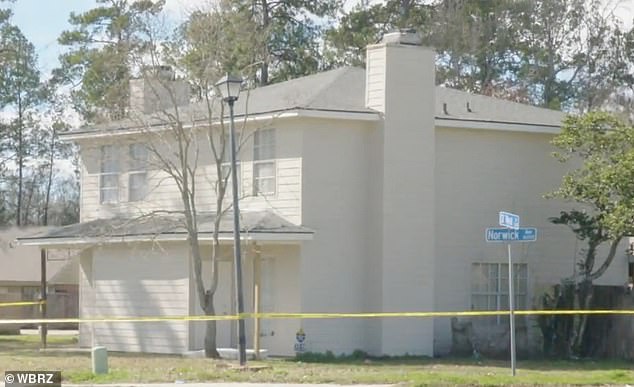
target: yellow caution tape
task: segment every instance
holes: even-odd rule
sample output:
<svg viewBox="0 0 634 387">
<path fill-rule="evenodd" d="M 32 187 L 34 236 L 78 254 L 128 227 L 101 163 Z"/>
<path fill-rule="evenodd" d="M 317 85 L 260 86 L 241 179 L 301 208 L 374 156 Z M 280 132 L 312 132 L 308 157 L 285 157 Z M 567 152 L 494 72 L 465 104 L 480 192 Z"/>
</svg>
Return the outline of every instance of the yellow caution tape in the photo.
<svg viewBox="0 0 634 387">
<path fill-rule="evenodd" d="M 182 321 L 220 321 L 257 318 L 264 319 L 327 319 L 350 318 L 397 318 L 402 317 L 406 318 L 417 317 L 421 318 L 434 317 L 452 317 L 471 316 L 475 317 L 486 316 L 504 316 L 509 315 L 509 310 L 504 311 L 473 311 L 451 312 L 394 312 L 372 313 L 246 313 L 235 315 L 209 316 L 205 315 L 185 316 L 143 316 L 113 317 L 42 319 L 12 319 L 0 320 L 0 324 L 34 324 L 85 323 L 128 322 L 159 322 Z M 519 310 L 513 312 L 517 315 L 578 315 L 582 314 L 591 315 L 634 315 L 634 310 Z"/>
<path fill-rule="evenodd" d="M 209 321 L 214 320 L 218 321 L 227 320 L 237 320 L 240 318 L 236 315 L 210 316 L 201 315 L 203 316 L 147 316 L 114 317 L 92 318 L 67 318 L 45 319 L 38 318 L 32 319 L 0 319 L 0 325 L 5 324 L 63 324 L 94 323 L 117 322 L 159 322 L 182 321 Z"/>
<path fill-rule="evenodd" d="M 0 307 L 8 307 L 19 306 L 38 305 L 44 304 L 47 302 L 45 301 L 31 301 L 27 302 L 10 302 L 0 303 Z"/>
<path fill-rule="evenodd" d="M 305 319 L 357 318 L 384 318 L 407 317 L 450 317 L 473 316 L 505 316 L 511 313 L 507 310 L 501 311 L 470 311 L 448 312 L 392 312 L 370 313 L 260 313 L 256 314 L 250 313 L 241 314 L 242 318 L 288 319 L 294 319 L 298 318 Z M 623 315 L 634 315 L 634 310 L 516 310 L 513 314 L 520 315 L 573 315 L 577 314 L 600 315 L 616 314 Z"/>
</svg>

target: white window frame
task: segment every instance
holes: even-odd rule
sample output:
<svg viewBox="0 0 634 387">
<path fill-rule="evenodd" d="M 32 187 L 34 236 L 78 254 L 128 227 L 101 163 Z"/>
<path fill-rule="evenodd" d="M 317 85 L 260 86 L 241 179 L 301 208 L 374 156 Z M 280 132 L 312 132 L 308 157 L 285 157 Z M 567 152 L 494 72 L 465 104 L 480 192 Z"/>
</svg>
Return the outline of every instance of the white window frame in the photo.
<svg viewBox="0 0 634 387">
<path fill-rule="evenodd" d="M 147 184 L 147 165 L 148 151 L 145 145 L 141 143 L 133 143 L 128 146 L 129 167 L 128 176 L 128 201 L 133 202 L 142 201 L 146 199 L 148 189 Z M 135 177 L 136 177 L 142 177 L 142 184 L 134 188 L 132 182 Z M 140 149 L 144 150 L 141 152 L 142 159 L 140 159 L 137 151 L 135 151 Z M 137 193 L 133 193 L 133 190 L 142 190 L 142 192 Z"/>
<path fill-rule="evenodd" d="M 497 311 L 508 310 L 508 263 L 474 262 L 471 266 L 471 294 L 470 296 L 471 310 Z M 528 298 L 528 267 L 526 263 L 513 263 L 514 289 L 514 309 L 526 309 Z M 478 285 L 478 278 L 475 279 L 476 267 L 486 267 L 484 274 L 486 278 Z M 483 308 L 475 308 L 476 300 L 477 297 L 485 297 L 487 305 Z M 498 324 L 508 321 L 505 316 L 498 315 L 487 321 L 494 321 Z M 491 274 L 495 271 L 496 275 L 493 279 Z M 493 287 L 489 285 L 493 282 Z"/>
<path fill-rule="evenodd" d="M 119 187 L 120 161 L 118 155 L 118 148 L 114 145 L 104 145 L 100 147 L 100 167 L 99 190 L 99 196 L 100 194 L 99 202 L 102 204 L 114 204 L 119 202 Z M 114 177 L 115 185 L 106 185 L 106 177 Z M 106 192 L 115 192 L 114 197 L 109 199 L 107 197 Z"/>
<path fill-rule="evenodd" d="M 277 193 L 277 179 L 276 150 L 276 132 L 275 128 L 267 128 L 265 129 L 259 129 L 254 133 L 253 148 L 253 194 L 257 196 L 259 195 L 272 196 Z M 272 180 L 272 185 L 273 189 L 271 191 L 263 192 L 258 189 L 262 180 Z M 260 175 L 258 172 L 259 168 L 265 166 L 271 166 L 273 171 L 272 175 Z M 260 143 L 260 139 L 270 132 L 271 143 Z M 266 147 L 270 147 L 269 152 L 271 157 L 261 157 L 262 149 L 266 149 Z"/>
</svg>

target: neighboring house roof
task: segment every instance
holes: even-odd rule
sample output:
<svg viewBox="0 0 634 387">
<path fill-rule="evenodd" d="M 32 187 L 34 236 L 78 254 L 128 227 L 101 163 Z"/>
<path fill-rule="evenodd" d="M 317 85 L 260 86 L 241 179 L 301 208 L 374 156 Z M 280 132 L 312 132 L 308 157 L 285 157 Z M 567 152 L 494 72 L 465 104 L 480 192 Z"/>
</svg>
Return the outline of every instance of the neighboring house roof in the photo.
<svg viewBox="0 0 634 387">
<path fill-rule="evenodd" d="M 296 110 L 366 114 L 376 116 L 378 112 L 365 106 L 365 93 L 366 73 L 364 69 L 352 67 L 341 68 L 245 91 L 237 101 L 235 107 L 236 116 L 270 114 Z M 489 97 L 437 86 L 436 91 L 436 120 L 450 120 L 499 123 L 512 123 L 558 127 L 565 116 L 562 112 Z M 166 123 L 156 113 L 147 115 L 137 120 L 129 119 L 76 129 L 69 134 L 134 128 L 143 125 L 162 125 Z M 203 102 L 181 107 L 179 112 L 182 117 L 187 117 L 186 121 L 204 120 L 207 116 L 207 107 Z"/>
<path fill-rule="evenodd" d="M 21 229 L 16 228 L 0 230 L 0 283 L 7 285 L 13 283 L 17 285 L 39 284 L 41 280 L 41 257 L 39 248 L 30 246 L 15 246 L 14 241 L 18 238 L 35 233 L 44 233 L 54 229 L 50 227 L 34 227 Z M 47 280 L 50 284 L 69 285 L 78 283 L 78 263 L 68 251 L 48 251 L 47 262 Z"/>
<path fill-rule="evenodd" d="M 109 219 L 99 219 L 57 228 L 34 234 L 17 238 L 18 243 L 22 245 L 32 245 L 76 243 L 92 243 L 109 242 L 185 240 L 188 236 L 184 226 L 185 218 L 181 215 L 153 215 L 144 217 L 132 218 L 117 217 Z M 245 234 L 247 239 L 260 240 L 296 240 L 311 239 L 314 232 L 306 227 L 295 225 L 269 210 L 263 211 L 241 212 L 241 233 Z M 215 213 L 198 213 L 199 240 L 209 240 L 214 229 Z M 219 229 L 222 239 L 233 238 L 233 215 L 229 213 L 223 216 L 220 222 Z"/>
</svg>

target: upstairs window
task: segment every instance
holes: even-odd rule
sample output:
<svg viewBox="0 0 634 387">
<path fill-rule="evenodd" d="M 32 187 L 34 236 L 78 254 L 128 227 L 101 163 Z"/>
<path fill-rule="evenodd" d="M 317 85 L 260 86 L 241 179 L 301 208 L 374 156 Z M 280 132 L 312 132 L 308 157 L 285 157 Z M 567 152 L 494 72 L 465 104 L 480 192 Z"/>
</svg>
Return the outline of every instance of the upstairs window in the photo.
<svg viewBox="0 0 634 387">
<path fill-rule="evenodd" d="M 261 129 L 256 131 L 254 136 L 253 175 L 253 181 L 254 195 L 274 195 L 276 192 L 276 187 L 275 136 L 275 129 Z"/>
<path fill-rule="evenodd" d="M 101 154 L 100 179 L 100 203 L 117 203 L 119 199 L 119 174 L 120 170 L 119 165 L 119 160 L 118 149 L 113 145 L 105 145 L 100 148 Z"/>
<path fill-rule="evenodd" d="M 129 163 L 128 200 L 131 202 L 143 200 L 147 193 L 147 160 L 148 156 L 146 147 L 144 144 L 137 143 L 129 145 Z"/>
</svg>

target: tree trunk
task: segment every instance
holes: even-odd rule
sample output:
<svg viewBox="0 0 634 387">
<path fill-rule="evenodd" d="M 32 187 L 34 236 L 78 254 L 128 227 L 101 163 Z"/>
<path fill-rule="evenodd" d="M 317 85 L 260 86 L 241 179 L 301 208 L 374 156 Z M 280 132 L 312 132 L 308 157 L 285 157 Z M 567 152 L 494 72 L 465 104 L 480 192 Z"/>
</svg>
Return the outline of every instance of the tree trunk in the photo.
<svg viewBox="0 0 634 387">
<path fill-rule="evenodd" d="M 573 318 L 572 334 L 569 343 L 569 357 L 579 357 L 583 356 L 584 339 L 588 316 L 587 314 L 576 314 Z M 593 289 L 592 280 L 585 279 L 576 286 L 575 303 L 575 310 L 587 310 L 591 307 L 593 294 Z"/>
<path fill-rule="evenodd" d="M 610 245 L 608 255 L 603 263 L 597 270 L 593 272 L 596 258 L 597 247 L 601 244 L 600 239 L 590 241 L 584 264 L 582 268 L 583 272 L 581 281 L 575 285 L 574 306 L 575 310 L 588 310 L 592 307 L 594 291 L 593 282 L 605 272 L 615 257 L 619 244 L 623 237 L 620 236 L 613 239 Z M 580 357 L 585 355 L 586 346 L 584 341 L 588 318 L 588 314 L 576 315 L 573 316 L 572 332 L 570 336 L 568 352 L 569 356 L 575 356 Z"/>
<path fill-rule="evenodd" d="M 403 28 L 412 27 L 408 25 L 408 23 L 410 14 L 410 10 L 412 5 L 410 0 L 401 0 L 399 10 L 400 14 L 399 17 L 398 26 L 399 28 Z"/>
<path fill-rule="evenodd" d="M 260 86 L 264 86 L 268 85 L 269 81 L 269 60 L 270 62 L 269 54 L 270 56 L 268 44 L 265 44 L 265 52 L 261 67 Z M 265 33 L 269 34 L 270 19 L 269 10 L 269 6 L 267 0 L 261 0 L 262 10 L 262 25 Z"/>
<path fill-rule="evenodd" d="M 50 199 L 50 194 L 52 185 L 53 171 L 55 151 L 55 144 L 56 130 L 53 126 L 51 134 L 52 138 L 49 158 L 49 166 L 48 173 L 46 190 L 44 208 L 43 223 L 44 227 L 48 225 L 48 218 Z"/>
<path fill-rule="evenodd" d="M 206 326 L 204 344 L 205 356 L 208 358 L 219 358 L 220 356 L 217 350 L 216 336 L 217 328 L 217 320 L 210 320 L 206 322 Z M 213 302 L 214 293 L 208 291 L 205 298 L 206 304 L 204 309 L 205 315 L 210 316 L 215 315 L 215 310 Z"/>
<path fill-rule="evenodd" d="M 18 144 L 17 148 L 18 154 L 17 161 L 18 159 L 18 194 L 17 201 L 16 224 L 18 227 L 22 225 L 22 204 L 23 182 L 24 153 L 23 148 L 23 116 L 21 94 L 21 89 L 18 94 Z"/>
<path fill-rule="evenodd" d="M 34 174 L 31 181 L 28 185 L 28 190 L 26 200 L 26 202 L 23 201 L 22 208 L 23 206 L 22 213 L 22 220 L 21 225 L 26 227 L 29 223 L 29 214 L 31 211 L 31 206 L 33 199 L 36 183 L 37 176 Z"/>
</svg>

